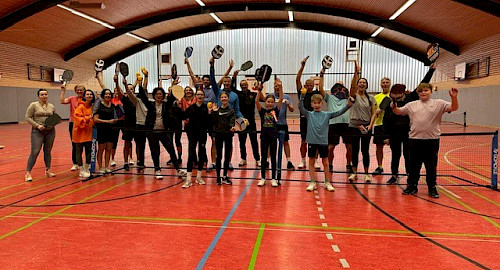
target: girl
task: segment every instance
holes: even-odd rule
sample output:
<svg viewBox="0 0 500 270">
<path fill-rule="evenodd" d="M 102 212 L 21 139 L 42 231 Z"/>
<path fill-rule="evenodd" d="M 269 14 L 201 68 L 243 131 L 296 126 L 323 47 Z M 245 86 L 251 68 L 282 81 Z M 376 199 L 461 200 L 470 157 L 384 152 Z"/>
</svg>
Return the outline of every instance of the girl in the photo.
<svg viewBox="0 0 500 270">
<path fill-rule="evenodd" d="M 236 115 L 234 110 L 229 107 L 229 94 L 222 90 L 220 94 L 221 108 L 217 107 L 216 103 L 212 104 L 213 108 L 209 109 L 209 111 L 213 111 L 212 115 L 214 138 L 215 136 L 216 152 L 216 166 L 217 184 L 220 185 L 225 184 L 232 185 L 232 183 L 228 177 L 227 173 L 229 166 L 232 148 L 232 141 L 233 133 L 236 131 L 235 126 L 235 121 Z M 224 177 L 220 178 L 220 173 L 223 147 L 224 149 L 224 169 L 223 173 Z"/>
<path fill-rule="evenodd" d="M 185 115 L 189 122 L 185 126 L 189 141 L 187 171 L 187 178 L 185 184 L 181 187 L 186 188 L 192 186 L 191 175 L 192 173 L 193 163 L 197 162 L 197 168 L 198 166 L 196 182 L 201 185 L 205 184 L 202 178 L 202 172 L 203 166 L 206 156 L 206 145 L 208 128 L 210 125 L 210 119 L 208 107 L 204 102 L 205 95 L 202 89 L 196 92 L 195 103 L 187 108 Z M 198 144 L 198 157 L 196 157 L 196 148 Z"/>
<path fill-rule="evenodd" d="M 38 95 L 39 101 L 32 102 L 27 109 L 25 119 L 32 126 L 31 135 L 31 152 L 27 163 L 27 167 L 25 177 L 25 182 L 31 182 L 32 180 L 31 171 L 36 162 L 36 161 L 43 144 L 44 160 L 46 169 L 45 173 L 47 177 L 55 177 L 57 174 L 50 172 L 51 164 L 51 151 L 55 138 L 55 128 L 45 128 L 44 123 L 47 118 L 55 113 L 55 109 L 52 103 L 48 103 L 48 91 L 45 89 L 38 89 Z"/>
<path fill-rule="evenodd" d="M 117 122 L 117 118 L 116 114 L 115 105 L 111 103 L 111 99 L 113 95 L 109 89 L 103 89 L 100 95 L 101 100 L 99 105 L 94 115 L 94 122 L 97 128 L 97 133 L 98 149 L 97 158 L 99 169 L 99 174 L 106 174 L 111 172 L 110 165 L 111 152 L 113 147 L 114 137 L 115 133 L 113 129 L 113 125 Z M 102 163 L 103 155 L 104 153 L 104 168 Z"/>
<path fill-rule="evenodd" d="M 365 93 L 368 86 L 368 81 L 364 78 L 357 79 L 357 92 L 355 95 L 355 102 L 351 109 L 350 115 L 349 128 L 350 133 L 352 136 L 352 168 L 353 172 L 349 177 L 349 181 L 357 180 L 357 174 L 358 158 L 360 147 L 360 140 L 361 142 L 361 150 L 363 157 L 363 163 L 365 175 L 365 182 L 371 182 L 371 177 L 368 173 L 370 159 L 369 152 L 369 145 L 371 137 L 367 135 L 363 136 L 365 134 L 370 134 L 376 117 L 376 102 L 372 95 Z"/>
<path fill-rule="evenodd" d="M 276 175 L 277 127 L 277 117 L 281 108 L 283 96 L 282 82 L 276 78 L 275 83 L 279 89 L 279 98 L 277 107 L 274 107 L 275 103 L 275 97 L 271 94 L 266 96 L 265 101 L 265 108 L 262 108 L 259 101 L 262 96 L 262 83 L 257 86 L 258 93 L 255 99 L 257 109 L 261 118 L 261 164 L 265 164 L 268 154 L 269 149 L 271 164 L 271 170 L 272 177 L 271 184 L 273 187 L 277 187 L 278 183 L 275 179 Z M 258 183 L 258 186 L 264 186 L 265 182 L 266 166 L 262 165 L 261 168 L 261 179 Z"/>
<path fill-rule="evenodd" d="M 90 177 L 89 165 L 91 161 L 92 135 L 92 129 L 94 124 L 92 110 L 93 104 L 95 100 L 95 96 L 92 90 L 85 90 L 82 100 L 79 102 L 79 106 L 75 109 L 73 117 L 74 122 L 73 131 L 73 136 L 72 141 L 76 147 L 76 155 L 77 165 L 79 166 L 80 170 L 79 176 L 85 178 Z M 82 157 L 83 149 L 85 149 L 85 165 L 82 161 Z"/>
</svg>

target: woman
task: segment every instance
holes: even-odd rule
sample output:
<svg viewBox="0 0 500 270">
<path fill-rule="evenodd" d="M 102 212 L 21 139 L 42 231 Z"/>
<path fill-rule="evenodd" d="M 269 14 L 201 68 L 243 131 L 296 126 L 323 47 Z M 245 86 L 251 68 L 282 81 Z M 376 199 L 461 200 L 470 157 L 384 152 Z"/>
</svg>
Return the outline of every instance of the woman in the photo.
<svg viewBox="0 0 500 270">
<path fill-rule="evenodd" d="M 80 170 L 79 176 L 85 178 L 90 177 L 89 165 L 91 161 L 92 141 L 92 131 L 94 123 L 92 109 L 95 98 L 93 91 L 89 90 L 85 90 L 82 100 L 79 102 L 79 106 L 75 109 L 73 117 L 74 121 L 72 142 L 76 145 L 76 153 L 77 165 L 79 166 Z M 83 164 L 82 157 L 83 149 L 85 149 L 85 164 Z"/>
<path fill-rule="evenodd" d="M 176 147 L 178 158 L 178 162 L 181 166 L 182 162 L 182 146 L 181 142 L 182 130 L 183 125 L 185 131 L 189 120 L 180 121 L 182 120 L 177 116 L 181 114 L 181 111 L 185 112 L 188 107 L 197 102 L 194 96 L 194 91 L 190 86 L 186 86 L 184 90 L 184 95 L 181 99 L 177 101 L 177 108 L 173 107 L 170 113 L 171 118 L 174 123 L 174 139 Z M 169 164 L 172 162 L 170 161 L 167 163 Z"/>
<path fill-rule="evenodd" d="M 193 163 L 197 163 L 197 175 L 196 182 L 201 185 L 205 184 L 202 178 L 202 172 L 203 166 L 206 156 L 206 145 L 208 128 L 210 125 L 210 116 L 207 104 L 204 104 L 204 97 L 205 99 L 204 91 L 201 89 L 196 92 L 195 103 L 187 108 L 185 115 L 189 124 L 184 125 L 186 130 L 189 142 L 188 152 L 187 175 L 186 183 L 181 187 L 186 188 L 192 186 L 191 176 L 192 174 Z M 198 157 L 196 154 L 196 148 L 198 145 Z"/>
<path fill-rule="evenodd" d="M 44 126 L 44 123 L 47 118 L 55 113 L 55 109 L 52 103 L 48 103 L 48 91 L 45 89 L 38 89 L 38 95 L 39 101 L 32 102 L 27 109 L 25 119 L 32 127 L 31 134 L 31 152 L 27 162 L 27 167 L 25 177 L 25 182 L 31 182 L 32 180 L 31 171 L 36 162 L 36 160 L 43 145 L 45 168 L 45 173 L 47 177 L 54 177 L 57 175 L 50 171 L 51 167 L 51 151 L 55 138 L 55 128 L 49 128 Z"/>
<path fill-rule="evenodd" d="M 97 158 L 99 169 L 99 174 L 106 174 L 111 172 L 110 165 L 111 152 L 113 146 L 114 138 L 115 132 L 114 134 L 113 126 L 117 121 L 115 106 L 111 103 L 111 99 L 113 94 L 109 89 L 105 89 L 100 93 L 101 101 L 94 115 L 94 122 L 97 128 L 97 133 L 98 149 Z M 104 168 L 102 162 L 103 160 L 103 153 L 104 155 Z"/>
<path fill-rule="evenodd" d="M 229 166 L 232 148 L 232 141 L 233 133 L 236 131 L 235 126 L 235 118 L 236 118 L 234 110 L 229 107 L 229 94 L 225 91 L 221 91 L 220 95 L 221 107 L 217 107 L 216 103 L 212 104 L 213 108 L 209 109 L 212 113 L 213 129 L 216 147 L 216 166 L 217 184 L 220 185 L 225 184 L 232 185 L 232 183 L 228 177 L 227 173 Z M 221 162 L 222 160 L 223 150 L 224 148 L 224 165 L 223 178 L 220 177 Z"/>
<path fill-rule="evenodd" d="M 64 81 L 61 87 L 60 102 L 62 104 L 70 104 L 70 116 L 69 129 L 70 137 L 71 141 L 73 134 L 72 134 L 74 122 L 73 118 L 75 109 L 78 107 L 79 103 L 82 99 L 84 91 L 86 90 L 84 86 L 80 84 L 75 86 L 74 89 L 76 96 L 72 96 L 65 99 L 66 85 Z M 73 164 L 70 171 L 74 171 L 78 169 L 77 161 L 76 156 L 76 146 L 72 141 L 72 160 Z"/>
<path fill-rule="evenodd" d="M 370 134 L 376 117 L 376 108 L 377 110 L 376 102 L 373 96 L 367 94 L 368 82 L 364 77 L 357 80 L 357 91 L 355 95 L 355 102 L 351 108 L 349 126 L 349 132 L 352 137 L 352 168 L 353 172 L 349 177 L 349 181 L 357 180 L 357 174 L 358 158 L 360 147 L 360 140 L 361 142 L 361 150 L 363 157 L 363 163 L 365 175 L 365 182 L 371 182 L 371 177 L 368 173 L 370 159 L 369 152 L 369 146 L 371 137 L 367 134 Z"/>
</svg>

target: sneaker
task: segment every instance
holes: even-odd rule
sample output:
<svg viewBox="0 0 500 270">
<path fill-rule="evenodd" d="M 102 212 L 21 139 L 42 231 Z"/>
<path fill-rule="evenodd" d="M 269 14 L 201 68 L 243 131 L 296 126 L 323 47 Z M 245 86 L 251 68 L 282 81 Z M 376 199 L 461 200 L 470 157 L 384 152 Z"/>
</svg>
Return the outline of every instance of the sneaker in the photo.
<svg viewBox="0 0 500 270">
<path fill-rule="evenodd" d="M 329 164 L 329 171 L 332 172 L 333 172 L 333 165 L 331 164 Z"/>
<path fill-rule="evenodd" d="M 405 195 L 409 195 L 416 194 L 418 191 L 417 187 L 415 186 L 408 185 L 406 189 L 404 190 L 403 190 L 402 194 Z"/>
<path fill-rule="evenodd" d="M 183 183 L 182 188 L 188 188 L 192 186 L 192 184 L 191 180 L 186 180 L 184 184 Z"/>
<path fill-rule="evenodd" d="M 222 182 L 223 184 L 232 185 L 232 181 L 230 181 L 230 179 L 226 176 L 225 176 L 222 178 Z"/>
<path fill-rule="evenodd" d="M 306 167 L 305 162 L 303 161 L 301 161 L 298 166 L 299 169 L 302 169 Z"/>
<path fill-rule="evenodd" d="M 133 160 L 131 160 L 127 163 L 130 165 L 134 165 L 135 164 Z"/>
<path fill-rule="evenodd" d="M 168 166 L 172 165 L 172 160 L 168 160 L 166 163 L 167 167 Z"/>
<path fill-rule="evenodd" d="M 329 182 L 325 182 L 324 186 L 325 188 L 326 189 L 331 192 L 332 191 L 336 190 L 335 189 L 331 183 Z"/>
<path fill-rule="evenodd" d="M 182 169 L 178 169 L 180 170 L 177 170 L 177 173 L 179 177 L 185 177 L 187 175 L 187 171 Z"/>
<path fill-rule="evenodd" d="M 77 164 L 73 164 L 70 170 L 72 171 L 76 171 L 79 167 Z"/>
<path fill-rule="evenodd" d="M 144 166 L 137 166 L 137 172 L 139 173 L 143 173 L 145 168 Z"/>
<path fill-rule="evenodd" d="M 50 178 L 51 178 L 56 176 L 57 175 L 49 170 L 46 170 L 45 175 Z"/>
<path fill-rule="evenodd" d="M 351 174 L 354 173 L 353 168 L 352 170 L 352 165 L 348 164 L 347 166 L 346 164 L 346 169 L 347 173 Z"/>
<path fill-rule="evenodd" d="M 358 178 L 356 173 L 351 173 L 348 179 L 349 179 L 349 182 L 352 182 L 357 180 L 357 178 Z"/>
<path fill-rule="evenodd" d="M 288 161 L 287 164 L 287 169 L 290 170 L 295 170 L 295 168 L 291 161 Z"/>
<path fill-rule="evenodd" d="M 258 182 L 258 184 L 256 185 L 260 186 L 264 186 L 266 182 L 267 181 L 263 178 L 261 178 Z"/>
<path fill-rule="evenodd" d="M 229 163 L 228 168 L 228 170 L 233 171 L 234 169 L 234 168 L 231 163 Z"/>
<path fill-rule="evenodd" d="M 158 171 L 155 171 L 155 179 L 159 180 L 164 178 L 163 177 L 160 170 L 156 170 Z"/>
<path fill-rule="evenodd" d="M 124 169 L 125 171 L 129 171 L 130 169 L 130 168 L 129 164 L 124 164 Z"/>
<path fill-rule="evenodd" d="M 315 181 L 314 183 L 311 182 L 306 189 L 308 191 L 312 191 L 317 188 L 316 185 Z"/>
<path fill-rule="evenodd" d="M 106 174 L 112 174 L 112 170 L 110 168 L 106 168 L 105 170 Z"/>
<path fill-rule="evenodd" d="M 371 183 L 372 179 L 370 175 L 368 174 L 366 174 L 364 178 L 366 183 Z"/>
<path fill-rule="evenodd" d="M 373 173 L 371 174 L 374 175 L 381 175 L 383 172 L 384 171 L 382 167 L 377 167 Z"/>
<path fill-rule="evenodd" d="M 391 176 L 391 178 L 385 183 L 392 185 L 390 184 L 395 184 L 399 181 L 399 177 Z"/>
<path fill-rule="evenodd" d="M 113 160 L 110 161 L 110 166 L 113 167 L 115 167 L 117 165 L 115 161 Z"/>
<path fill-rule="evenodd" d="M 261 161 L 259 160 L 256 161 L 256 166 L 259 167 L 261 167 Z"/>
<path fill-rule="evenodd" d="M 197 177 L 196 180 L 197 184 L 201 185 L 205 185 L 206 184 L 204 180 L 200 177 Z"/>
<path fill-rule="evenodd" d="M 101 169 L 101 171 L 100 169 L 98 173 L 101 175 L 105 175 L 106 173 L 107 172 L 103 169 Z"/>
<path fill-rule="evenodd" d="M 207 172 L 209 172 L 216 169 L 216 165 L 217 164 L 213 163 L 207 168 Z"/>
<path fill-rule="evenodd" d="M 239 164 L 240 168 L 241 166 L 245 166 L 247 163 L 247 161 L 243 159 L 239 162 L 238 166 Z"/>
<path fill-rule="evenodd" d="M 321 168 L 321 167 L 316 161 L 314 165 L 315 170 L 320 170 Z"/>
<path fill-rule="evenodd" d="M 25 182 L 29 182 L 33 181 L 32 177 L 30 173 L 26 173 L 25 176 Z"/>
<path fill-rule="evenodd" d="M 216 184 L 218 185 L 222 185 L 222 179 L 220 176 L 218 179 L 217 177 Z"/>
<path fill-rule="evenodd" d="M 437 191 L 436 187 L 431 188 L 429 189 L 429 193 L 428 193 L 430 197 L 434 198 L 438 198 L 440 197 L 438 192 Z"/>
<path fill-rule="evenodd" d="M 271 182 L 271 186 L 273 187 L 277 187 L 278 185 L 278 181 L 274 179 L 272 179 Z"/>
</svg>

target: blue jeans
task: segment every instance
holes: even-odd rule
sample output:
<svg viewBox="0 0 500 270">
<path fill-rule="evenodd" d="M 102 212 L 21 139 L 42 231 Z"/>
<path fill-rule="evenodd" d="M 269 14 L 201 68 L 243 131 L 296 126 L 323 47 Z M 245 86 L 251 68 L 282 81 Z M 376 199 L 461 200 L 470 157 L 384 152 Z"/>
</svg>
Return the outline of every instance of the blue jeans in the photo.
<svg viewBox="0 0 500 270">
<path fill-rule="evenodd" d="M 38 156 L 43 145 L 45 167 L 47 170 L 51 168 L 51 152 L 55 138 L 56 133 L 54 128 L 50 131 L 41 131 L 37 129 L 33 128 L 31 132 L 31 152 L 27 164 L 27 171 L 30 172 L 35 164 Z"/>
</svg>

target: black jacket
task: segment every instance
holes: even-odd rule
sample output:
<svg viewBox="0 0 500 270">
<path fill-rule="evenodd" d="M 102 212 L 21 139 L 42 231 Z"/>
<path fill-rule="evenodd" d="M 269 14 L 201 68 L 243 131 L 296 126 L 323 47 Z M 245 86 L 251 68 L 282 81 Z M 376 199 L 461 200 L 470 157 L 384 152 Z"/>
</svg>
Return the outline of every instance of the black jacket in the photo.
<svg viewBox="0 0 500 270">
<path fill-rule="evenodd" d="M 145 105 L 148 110 L 147 112 L 145 124 L 148 129 L 153 129 L 156 119 L 156 110 L 155 101 L 150 101 L 147 96 L 145 90 L 139 85 L 139 97 Z M 162 117 L 164 128 L 167 130 L 173 128 L 175 123 L 169 122 L 169 111 L 176 99 L 173 95 L 167 96 L 167 101 L 162 101 Z"/>
</svg>

